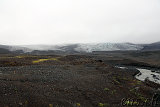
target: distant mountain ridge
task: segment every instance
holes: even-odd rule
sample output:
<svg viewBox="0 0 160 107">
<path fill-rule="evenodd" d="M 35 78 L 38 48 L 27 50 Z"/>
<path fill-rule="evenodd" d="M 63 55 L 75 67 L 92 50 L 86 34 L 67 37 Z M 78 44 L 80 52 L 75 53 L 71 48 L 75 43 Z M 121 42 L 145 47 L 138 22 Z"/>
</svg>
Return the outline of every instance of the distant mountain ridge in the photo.
<svg viewBox="0 0 160 107">
<path fill-rule="evenodd" d="M 20 46 L 16 46 L 12 45 L 14 46 L 6 45 L 0 45 L 0 48 L 7 49 L 9 51 L 13 51 L 22 50 L 24 52 L 31 52 L 33 50 L 26 47 Z"/>
<path fill-rule="evenodd" d="M 122 50 L 120 51 L 132 50 L 147 51 L 160 50 L 160 42 L 155 42 L 157 43 L 147 44 L 140 44 L 124 43 L 83 43 L 71 44 L 55 45 L 28 45 L 16 46 L 0 45 L 0 51 L 2 51 L 2 49 L 5 49 L 5 52 L 16 52 L 33 53 L 43 53 L 47 52 L 52 53 L 57 53 L 55 52 L 62 53 L 64 52 L 69 53 L 77 53 L 85 52 L 90 53 L 94 51 L 115 51 Z"/>
<path fill-rule="evenodd" d="M 148 51 L 153 50 L 160 50 L 160 42 L 155 42 L 155 43 L 144 45 L 142 50 Z"/>
</svg>

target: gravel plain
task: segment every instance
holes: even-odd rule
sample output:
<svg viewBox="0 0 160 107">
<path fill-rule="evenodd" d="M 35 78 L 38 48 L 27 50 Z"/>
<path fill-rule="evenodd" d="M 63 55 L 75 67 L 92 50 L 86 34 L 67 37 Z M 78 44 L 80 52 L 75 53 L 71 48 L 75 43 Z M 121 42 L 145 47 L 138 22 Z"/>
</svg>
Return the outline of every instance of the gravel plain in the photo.
<svg viewBox="0 0 160 107">
<path fill-rule="evenodd" d="M 138 80 L 134 77 L 135 73 L 139 73 L 134 70 L 124 70 L 113 66 L 112 63 L 108 63 L 106 60 L 112 57 L 104 57 L 100 58 L 95 55 L 75 55 L 61 56 L 61 58 L 57 60 L 48 60 L 40 63 L 32 64 L 33 60 L 49 58 L 54 56 L 46 56 L 29 56 L 20 58 L 16 58 L 12 57 L 0 59 L 0 107 L 117 107 L 121 106 L 121 99 L 126 98 L 140 99 L 141 102 L 148 98 L 151 98 L 154 93 L 156 89 L 145 84 L 145 83 Z"/>
</svg>

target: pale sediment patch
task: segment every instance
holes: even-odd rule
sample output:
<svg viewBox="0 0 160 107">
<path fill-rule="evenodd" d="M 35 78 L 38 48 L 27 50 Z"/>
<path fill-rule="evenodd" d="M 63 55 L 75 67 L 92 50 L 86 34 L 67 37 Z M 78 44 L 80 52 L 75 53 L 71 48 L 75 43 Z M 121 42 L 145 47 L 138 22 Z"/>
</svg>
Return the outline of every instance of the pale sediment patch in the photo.
<svg viewBox="0 0 160 107">
<path fill-rule="evenodd" d="M 117 68 L 124 69 L 128 68 L 127 67 L 115 66 Z"/>
</svg>

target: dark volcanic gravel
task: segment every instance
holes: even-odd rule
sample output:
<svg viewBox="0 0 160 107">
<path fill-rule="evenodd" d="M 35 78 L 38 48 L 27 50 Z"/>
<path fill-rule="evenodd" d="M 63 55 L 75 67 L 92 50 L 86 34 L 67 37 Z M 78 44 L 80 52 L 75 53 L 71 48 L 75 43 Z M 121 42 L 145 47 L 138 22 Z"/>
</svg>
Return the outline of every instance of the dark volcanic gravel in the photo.
<svg viewBox="0 0 160 107">
<path fill-rule="evenodd" d="M 0 67 L 0 107 L 120 107 L 122 98 L 133 98 L 137 99 L 142 98 L 150 98 L 153 94 L 153 89 L 142 82 L 135 79 L 133 75 L 137 71 L 127 70 L 122 70 L 103 62 L 103 60 L 94 60 L 93 58 L 75 55 L 74 56 L 70 56 L 62 58 L 56 62 L 54 61 L 50 61 L 31 65 L 32 60 L 29 59 L 25 64 L 25 66 L 16 66 Z M 28 66 L 26 63 L 29 63 Z"/>
</svg>

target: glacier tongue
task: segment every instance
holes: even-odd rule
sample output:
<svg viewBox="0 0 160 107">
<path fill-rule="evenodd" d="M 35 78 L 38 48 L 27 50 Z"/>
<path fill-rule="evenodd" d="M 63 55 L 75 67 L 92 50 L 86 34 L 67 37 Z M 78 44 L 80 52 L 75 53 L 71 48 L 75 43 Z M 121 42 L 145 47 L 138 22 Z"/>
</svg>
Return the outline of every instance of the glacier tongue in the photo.
<svg viewBox="0 0 160 107">
<path fill-rule="evenodd" d="M 123 50 L 140 50 L 144 47 L 139 45 L 127 43 L 98 43 L 90 44 L 92 43 L 89 44 L 79 44 L 75 49 L 75 51 L 82 52 L 86 52 L 101 51 L 108 51 Z"/>
</svg>

